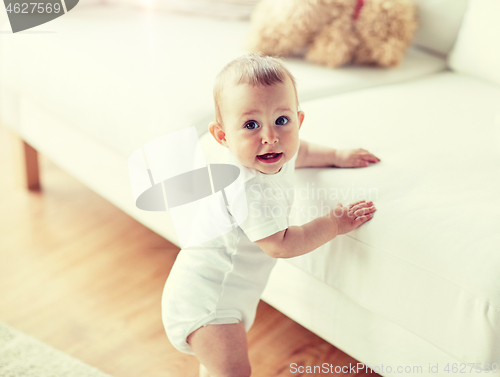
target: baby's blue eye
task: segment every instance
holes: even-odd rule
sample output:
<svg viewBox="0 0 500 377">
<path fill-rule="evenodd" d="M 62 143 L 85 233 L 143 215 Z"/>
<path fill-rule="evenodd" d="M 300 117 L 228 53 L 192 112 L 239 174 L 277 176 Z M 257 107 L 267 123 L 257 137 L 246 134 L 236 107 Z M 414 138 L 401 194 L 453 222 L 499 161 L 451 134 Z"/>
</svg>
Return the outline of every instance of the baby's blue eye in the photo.
<svg viewBox="0 0 500 377">
<path fill-rule="evenodd" d="M 250 121 L 245 124 L 245 128 L 252 130 L 258 128 L 259 124 L 258 126 L 257 122 L 254 121 Z"/>
<path fill-rule="evenodd" d="M 287 117 L 281 116 L 276 120 L 276 124 L 279 125 L 284 125 L 288 123 L 289 121 L 289 119 Z"/>
</svg>

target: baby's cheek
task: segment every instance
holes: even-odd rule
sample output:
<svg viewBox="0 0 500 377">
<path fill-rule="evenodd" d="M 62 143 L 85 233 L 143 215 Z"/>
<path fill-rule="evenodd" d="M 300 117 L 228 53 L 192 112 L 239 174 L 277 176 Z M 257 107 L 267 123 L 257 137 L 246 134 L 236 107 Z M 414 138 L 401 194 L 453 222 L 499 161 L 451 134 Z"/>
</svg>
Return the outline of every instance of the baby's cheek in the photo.
<svg viewBox="0 0 500 377">
<path fill-rule="evenodd" d="M 300 143 L 299 141 L 298 134 L 297 137 L 292 137 L 287 140 L 287 147 L 289 150 L 289 154 L 290 152 L 293 156 L 297 151 Z"/>
<path fill-rule="evenodd" d="M 257 143 L 251 140 L 242 140 L 240 143 L 240 147 L 245 154 L 250 155 L 254 154 L 255 151 L 257 147 L 256 145 Z"/>
<path fill-rule="evenodd" d="M 237 157 L 240 162 L 253 160 L 256 156 L 255 155 L 254 150 L 250 144 L 246 143 L 240 143 L 237 147 L 235 152 L 232 153 Z"/>
</svg>

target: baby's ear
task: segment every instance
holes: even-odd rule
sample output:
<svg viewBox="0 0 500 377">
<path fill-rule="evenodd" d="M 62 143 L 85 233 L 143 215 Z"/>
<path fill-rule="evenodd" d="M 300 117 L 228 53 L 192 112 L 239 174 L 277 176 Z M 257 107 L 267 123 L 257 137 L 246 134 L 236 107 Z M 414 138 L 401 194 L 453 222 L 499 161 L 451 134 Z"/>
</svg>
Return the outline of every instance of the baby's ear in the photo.
<svg viewBox="0 0 500 377">
<path fill-rule="evenodd" d="M 217 142 L 222 145 L 227 147 L 227 142 L 225 138 L 225 133 L 223 130 L 221 125 L 217 122 L 211 122 L 208 127 L 209 131 Z"/>
<path fill-rule="evenodd" d="M 305 115 L 303 111 L 298 111 L 299 128 L 300 129 L 304 119 Z"/>
</svg>

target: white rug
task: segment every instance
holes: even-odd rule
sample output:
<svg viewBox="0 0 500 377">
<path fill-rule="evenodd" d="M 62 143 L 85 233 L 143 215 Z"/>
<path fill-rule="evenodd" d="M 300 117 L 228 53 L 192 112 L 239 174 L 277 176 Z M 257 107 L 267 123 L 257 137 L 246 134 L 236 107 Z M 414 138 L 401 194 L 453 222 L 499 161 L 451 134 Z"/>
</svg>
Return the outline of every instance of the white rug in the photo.
<svg viewBox="0 0 500 377">
<path fill-rule="evenodd" d="M 0 322 L 0 377 L 111 377 L 99 370 L 88 365 L 35 339 L 16 330 L 4 323 Z"/>
</svg>

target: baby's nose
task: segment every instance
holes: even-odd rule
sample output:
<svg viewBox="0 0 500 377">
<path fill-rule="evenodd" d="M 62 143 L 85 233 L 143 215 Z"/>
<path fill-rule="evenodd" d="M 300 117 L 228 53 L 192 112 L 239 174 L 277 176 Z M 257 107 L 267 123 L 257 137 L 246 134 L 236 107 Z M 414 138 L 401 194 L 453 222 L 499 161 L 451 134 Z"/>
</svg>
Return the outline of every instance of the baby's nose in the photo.
<svg viewBox="0 0 500 377">
<path fill-rule="evenodd" d="M 276 132 L 271 127 L 269 128 L 263 132 L 262 141 L 263 144 L 273 144 L 278 142 L 278 136 Z"/>
</svg>

